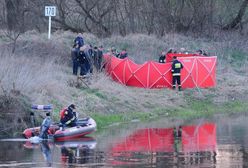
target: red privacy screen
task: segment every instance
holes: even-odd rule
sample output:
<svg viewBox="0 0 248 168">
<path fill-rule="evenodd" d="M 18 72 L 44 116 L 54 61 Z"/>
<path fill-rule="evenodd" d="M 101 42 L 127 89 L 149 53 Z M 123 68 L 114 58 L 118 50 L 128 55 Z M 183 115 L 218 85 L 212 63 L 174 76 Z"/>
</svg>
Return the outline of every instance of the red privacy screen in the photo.
<svg viewBox="0 0 248 168">
<path fill-rule="evenodd" d="M 112 78 L 114 80 L 122 84 L 129 86 L 139 87 L 146 88 L 172 88 L 171 61 L 163 64 L 153 61 L 148 61 L 143 64 L 137 64 L 128 58 L 122 59 L 117 58 L 113 56 L 108 55 L 104 55 L 105 64 L 105 68 L 107 72 Z M 216 86 L 216 67 L 217 57 L 215 56 L 208 57 L 200 56 L 191 56 L 187 55 L 187 57 L 183 56 L 184 57 L 178 57 L 178 60 L 181 61 L 184 67 L 181 72 L 181 80 L 182 88 L 207 88 Z"/>
</svg>

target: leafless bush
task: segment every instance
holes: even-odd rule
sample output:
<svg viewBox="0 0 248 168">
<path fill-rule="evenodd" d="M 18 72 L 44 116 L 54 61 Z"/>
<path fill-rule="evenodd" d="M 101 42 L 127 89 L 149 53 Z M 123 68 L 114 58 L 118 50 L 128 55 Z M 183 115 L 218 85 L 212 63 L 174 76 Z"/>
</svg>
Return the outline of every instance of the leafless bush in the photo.
<svg viewBox="0 0 248 168">
<path fill-rule="evenodd" d="M 100 37 L 104 37 L 117 34 L 123 36 L 136 33 L 141 33 L 150 35 L 155 34 L 159 36 L 163 36 L 167 33 L 181 33 L 195 36 L 206 36 L 211 37 L 217 30 L 230 32 L 234 30 L 243 34 L 247 34 L 247 17 L 246 13 L 248 2 L 244 0 L 193 0 L 184 1 L 178 0 L 173 1 L 169 0 L 120 0 L 116 1 L 110 0 L 48 0 L 44 1 L 16 0 L 6 0 L 0 2 L 0 10 L 1 8 L 0 18 L 1 28 L 7 28 L 11 30 L 20 30 L 22 33 L 26 31 L 35 29 L 41 32 L 47 31 L 47 19 L 44 15 L 44 6 L 51 4 L 56 6 L 58 11 L 56 17 L 53 17 L 53 23 L 52 25 L 54 30 L 69 30 L 75 32 L 85 32 L 92 33 Z"/>
</svg>

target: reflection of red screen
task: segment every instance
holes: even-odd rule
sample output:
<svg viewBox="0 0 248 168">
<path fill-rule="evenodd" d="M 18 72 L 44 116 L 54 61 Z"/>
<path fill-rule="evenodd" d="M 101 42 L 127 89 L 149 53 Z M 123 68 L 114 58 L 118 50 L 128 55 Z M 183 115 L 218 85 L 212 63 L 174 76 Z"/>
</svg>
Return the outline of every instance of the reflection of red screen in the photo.
<svg viewBox="0 0 248 168">
<path fill-rule="evenodd" d="M 183 126 L 182 129 L 182 139 L 183 151 L 185 152 L 204 151 L 211 151 L 215 149 L 216 147 L 216 125 L 211 123 L 207 123 L 202 125 L 196 126 Z"/>
<path fill-rule="evenodd" d="M 144 129 L 138 130 L 131 135 L 127 137 L 125 141 L 117 144 L 117 145 L 113 147 L 112 152 L 131 152 L 146 151 L 153 152 L 157 151 L 172 152 L 173 150 L 174 137 L 173 136 L 173 128 L 165 129 L 156 128 L 154 129 Z"/>
<path fill-rule="evenodd" d="M 175 140 L 173 132 L 173 128 L 151 128 L 147 129 L 141 129 L 136 131 L 125 139 L 124 141 L 116 144 L 112 149 L 113 154 L 116 156 L 116 153 L 125 152 L 174 152 L 174 144 Z M 203 151 L 214 150 L 216 146 L 216 125 L 212 123 L 206 123 L 201 125 L 195 126 L 182 126 L 182 137 L 178 139 L 182 141 L 182 152 L 195 151 Z"/>
</svg>

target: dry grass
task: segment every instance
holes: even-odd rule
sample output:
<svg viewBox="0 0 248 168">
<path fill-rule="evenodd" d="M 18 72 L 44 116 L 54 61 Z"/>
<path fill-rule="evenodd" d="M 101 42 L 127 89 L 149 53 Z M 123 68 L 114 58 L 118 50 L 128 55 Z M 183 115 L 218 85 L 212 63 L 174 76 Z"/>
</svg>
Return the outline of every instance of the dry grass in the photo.
<svg viewBox="0 0 248 168">
<path fill-rule="evenodd" d="M 52 98 L 48 97 L 55 97 L 59 94 L 62 93 L 66 95 L 67 92 L 63 92 L 61 91 L 69 89 L 66 82 L 70 77 L 66 75 L 65 71 L 61 65 L 55 64 L 53 60 L 48 59 L 44 59 L 37 57 L 28 58 L 24 56 L 9 55 L 1 57 L 0 68 L 1 86 L 9 92 L 13 89 L 13 85 L 15 85 L 15 89 L 18 90 L 23 94 L 24 94 L 30 98 L 32 102 L 37 103 L 42 103 L 46 102 Z"/>
<path fill-rule="evenodd" d="M 204 89 L 200 92 L 196 89 L 190 89 L 180 93 L 175 92 L 168 89 L 155 89 L 153 90 L 129 87 L 121 85 L 113 81 L 103 73 L 94 75 L 91 80 L 90 89 L 84 87 L 78 88 L 69 86 L 70 81 L 76 81 L 75 77 L 71 75 L 70 52 L 70 48 L 76 35 L 70 32 L 57 32 L 52 34 L 52 39 L 48 42 L 46 34 L 38 34 L 35 32 L 27 32 L 21 36 L 17 41 L 16 52 L 10 55 L 11 41 L 0 40 L 1 57 L 0 70 L 1 87 L 6 91 L 10 93 L 14 84 L 16 90 L 30 99 L 30 104 L 54 104 L 57 109 L 56 113 L 58 113 L 58 109 L 71 103 L 77 104 L 82 115 L 94 113 L 111 113 L 109 114 L 136 112 L 149 112 L 155 109 L 167 109 L 177 106 L 186 107 L 185 97 L 192 96 L 203 98 L 210 94 L 215 95 L 214 102 L 218 103 L 222 103 L 230 100 L 233 96 L 247 98 L 247 88 L 244 86 L 247 81 L 247 58 L 241 53 L 248 53 L 247 41 L 242 37 L 235 35 L 226 35 L 218 39 L 213 40 L 188 37 L 176 34 L 168 34 L 162 38 L 158 38 L 141 34 L 129 35 L 125 37 L 115 36 L 104 39 L 99 39 L 93 35 L 89 34 L 84 34 L 85 42 L 93 45 L 104 45 L 105 49 L 114 46 L 119 49 L 123 48 L 127 48 L 130 56 L 136 62 L 144 62 L 147 60 L 157 60 L 159 52 L 163 49 L 176 48 L 184 47 L 191 51 L 202 48 L 208 51 L 213 55 L 218 55 L 218 62 L 217 87 L 214 89 Z M 242 66 L 235 70 L 230 63 L 233 51 L 242 51 L 238 56 L 244 60 Z M 243 72 L 246 75 L 240 75 L 239 72 Z M 233 81 L 233 77 L 238 80 Z M 1 90 L 0 94 L 3 94 Z"/>
</svg>

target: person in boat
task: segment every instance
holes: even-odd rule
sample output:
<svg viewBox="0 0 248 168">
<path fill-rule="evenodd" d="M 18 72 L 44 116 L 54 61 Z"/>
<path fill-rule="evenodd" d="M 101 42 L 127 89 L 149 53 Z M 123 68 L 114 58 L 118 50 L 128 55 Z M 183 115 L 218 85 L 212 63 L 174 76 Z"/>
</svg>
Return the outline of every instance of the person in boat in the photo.
<svg viewBox="0 0 248 168">
<path fill-rule="evenodd" d="M 45 119 L 44 119 L 40 128 L 40 132 L 39 137 L 43 139 L 48 139 L 48 131 L 52 122 L 51 118 L 50 117 L 50 112 L 47 112 L 46 115 Z"/>
<path fill-rule="evenodd" d="M 63 129 L 65 125 L 66 126 L 72 127 L 77 125 L 76 122 L 76 112 L 74 111 L 76 108 L 74 104 L 72 104 L 68 106 L 68 108 L 63 109 L 60 113 L 60 121 L 62 125 Z"/>
<path fill-rule="evenodd" d="M 176 82 L 178 85 L 178 90 L 181 91 L 181 69 L 183 69 L 183 64 L 178 60 L 177 59 L 176 55 L 175 57 L 174 55 L 173 59 L 171 73 L 172 71 L 172 77 L 173 79 L 172 84 L 172 88 L 175 89 L 176 89 Z"/>
<path fill-rule="evenodd" d="M 165 63 L 166 57 L 166 53 L 163 51 L 162 51 L 159 58 L 159 63 Z"/>
</svg>

